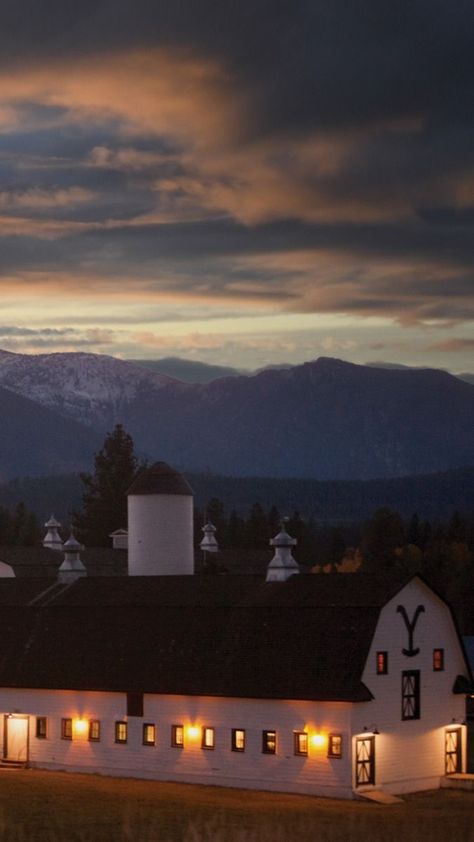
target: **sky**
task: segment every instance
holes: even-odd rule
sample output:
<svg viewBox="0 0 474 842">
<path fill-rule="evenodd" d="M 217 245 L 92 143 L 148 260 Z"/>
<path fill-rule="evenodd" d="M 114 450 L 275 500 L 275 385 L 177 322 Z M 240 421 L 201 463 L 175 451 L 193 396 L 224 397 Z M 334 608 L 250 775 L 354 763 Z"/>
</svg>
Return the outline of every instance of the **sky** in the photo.
<svg viewBox="0 0 474 842">
<path fill-rule="evenodd" d="M 382 361 L 474 372 L 474 5 L 471 0 L 284 0 L 40 0 L 3 0 L 0 12 L 0 347 L 15 352 L 89 351 L 123 357 L 157 358 L 175 356 L 246 368 L 332 356 L 357 362 Z"/>
</svg>

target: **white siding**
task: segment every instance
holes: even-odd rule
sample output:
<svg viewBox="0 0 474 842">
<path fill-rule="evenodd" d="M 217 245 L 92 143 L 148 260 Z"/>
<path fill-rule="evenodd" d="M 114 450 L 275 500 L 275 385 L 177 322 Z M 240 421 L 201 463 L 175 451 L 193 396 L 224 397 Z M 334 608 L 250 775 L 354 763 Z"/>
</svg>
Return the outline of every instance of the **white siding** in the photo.
<svg viewBox="0 0 474 842">
<path fill-rule="evenodd" d="M 449 609 L 436 595 L 416 578 L 383 608 L 364 671 L 363 680 L 374 696 L 374 701 L 354 707 L 353 734 L 359 733 L 376 726 L 380 733 L 376 738 L 376 786 L 398 793 L 438 787 L 445 770 L 444 735 L 445 727 L 463 722 L 465 715 L 465 696 L 452 694 L 452 690 L 456 677 L 466 671 L 461 649 Z M 407 670 L 420 670 L 420 719 L 401 721 L 401 673 Z M 403 605 L 411 622 L 418 605 L 424 605 L 425 611 L 419 615 L 414 632 L 414 648 L 419 648 L 419 654 L 408 658 L 401 650 L 408 647 L 408 631 L 401 615 L 397 610 L 398 605 Z M 388 675 L 376 675 L 376 651 L 388 651 Z M 435 648 L 444 648 L 444 671 L 433 672 L 433 652 Z"/>
<path fill-rule="evenodd" d="M 109 693 L 19 690 L 1 690 L 0 695 L 0 713 L 30 713 L 30 764 L 39 767 L 117 775 L 342 797 L 352 797 L 350 742 L 351 705 L 287 701 L 144 695 L 144 718 L 128 717 L 128 743 L 124 745 L 114 743 L 114 721 L 127 720 L 125 695 Z M 101 739 L 99 743 L 89 742 L 87 734 L 74 736 L 72 741 L 60 740 L 61 717 L 101 720 Z M 320 732 L 326 735 L 324 745 L 316 748 L 309 739 L 309 757 L 294 756 L 293 731 L 306 729 L 310 736 Z M 215 728 L 215 750 L 201 749 L 201 733 L 192 739 L 187 732 L 188 726 L 210 726 Z M 341 734 L 343 738 L 343 755 L 341 759 L 327 758 L 327 733 Z M 275 730 L 277 734 L 277 750 L 275 756 L 262 753 L 262 730 Z M 246 733 L 245 752 L 231 751 L 231 728 L 243 728 Z M 171 724 L 182 724 L 185 728 L 185 744 L 183 749 L 171 747 Z M 156 743 L 154 747 L 142 745 L 142 723 L 154 723 L 156 727 Z M 48 736 L 46 740 L 36 738 L 36 716 L 48 716 Z"/>
<path fill-rule="evenodd" d="M 152 495 L 128 495 L 128 567 L 129 575 L 192 575 L 194 571 L 193 528 L 193 496 L 174 494 L 154 494 Z"/>
</svg>

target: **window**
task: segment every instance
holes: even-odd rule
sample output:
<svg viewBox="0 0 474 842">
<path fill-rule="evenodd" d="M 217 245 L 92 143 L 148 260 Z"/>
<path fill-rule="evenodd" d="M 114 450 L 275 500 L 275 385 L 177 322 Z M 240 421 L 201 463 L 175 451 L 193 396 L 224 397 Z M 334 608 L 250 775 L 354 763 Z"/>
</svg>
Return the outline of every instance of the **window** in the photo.
<svg viewBox="0 0 474 842">
<path fill-rule="evenodd" d="M 46 739 L 47 735 L 47 717 L 36 717 L 36 737 L 39 739 Z"/>
<path fill-rule="evenodd" d="M 127 692 L 127 716 L 143 717 L 143 693 L 139 692 Z"/>
<path fill-rule="evenodd" d="M 245 751 L 245 730 L 241 729 L 232 729 L 231 736 L 231 745 L 232 751 L 242 752 Z"/>
<path fill-rule="evenodd" d="M 402 671 L 402 720 L 411 720 L 420 719 L 420 670 Z"/>
<path fill-rule="evenodd" d="M 262 752 L 268 754 L 276 754 L 276 730 L 262 730 Z"/>
<path fill-rule="evenodd" d="M 342 736 L 339 734 L 329 734 L 328 741 L 328 757 L 335 758 L 342 758 Z"/>
<path fill-rule="evenodd" d="M 202 742 L 201 744 L 203 749 L 214 749 L 215 745 L 215 741 L 214 728 L 212 727 L 202 727 Z"/>
<path fill-rule="evenodd" d="M 376 654 L 376 671 L 377 675 L 381 675 L 388 674 L 388 651 L 378 651 Z"/>
<path fill-rule="evenodd" d="M 433 671 L 444 671 L 444 649 L 438 648 L 433 650 Z"/>
<path fill-rule="evenodd" d="M 182 725 L 171 725 L 171 743 L 172 747 L 183 748 L 184 744 L 184 730 Z"/>
<path fill-rule="evenodd" d="M 294 755 L 306 756 L 308 753 L 308 736 L 307 732 L 301 731 L 295 731 L 294 734 Z"/>
<path fill-rule="evenodd" d="M 128 732 L 128 726 L 127 722 L 123 721 L 116 721 L 115 724 L 115 742 L 118 743 L 122 743 L 122 744 L 127 742 Z"/>
<path fill-rule="evenodd" d="M 100 741 L 100 720 L 90 720 L 89 725 L 89 741 L 93 741 L 97 742 Z"/>
<path fill-rule="evenodd" d="M 68 740 L 72 740 L 72 718 L 61 718 L 61 739 Z"/>
<path fill-rule="evenodd" d="M 151 723 L 144 723 L 143 726 L 143 745 L 150 746 L 155 746 L 155 725 Z"/>
</svg>

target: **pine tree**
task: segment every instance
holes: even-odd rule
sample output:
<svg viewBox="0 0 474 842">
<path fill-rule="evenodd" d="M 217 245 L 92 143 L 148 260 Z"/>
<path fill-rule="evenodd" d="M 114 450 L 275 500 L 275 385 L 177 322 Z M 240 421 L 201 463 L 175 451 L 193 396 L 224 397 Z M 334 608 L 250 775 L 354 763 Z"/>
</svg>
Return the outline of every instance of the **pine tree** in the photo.
<svg viewBox="0 0 474 842">
<path fill-rule="evenodd" d="M 127 527 L 127 491 L 137 474 L 139 467 L 134 451 L 133 439 L 123 428 L 121 424 L 117 424 L 112 433 L 107 434 L 103 447 L 95 456 L 95 469 L 93 474 L 84 473 L 80 475 L 85 488 L 82 511 L 73 513 L 73 527 L 76 537 L 87 546 L 110 546 L 110 534 L 117 529 Z"/>
</svg>

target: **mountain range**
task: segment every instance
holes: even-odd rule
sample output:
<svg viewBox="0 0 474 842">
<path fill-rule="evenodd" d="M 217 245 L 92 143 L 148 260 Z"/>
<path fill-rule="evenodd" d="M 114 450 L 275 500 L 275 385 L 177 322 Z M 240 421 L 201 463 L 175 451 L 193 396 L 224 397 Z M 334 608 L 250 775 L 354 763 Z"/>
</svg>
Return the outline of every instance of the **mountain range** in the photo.
<svg viewBox="0 0 474 842">
<path fill-rule="evenodd" d="M 2 430 L 10 431 L 0 456 L 0 475 L 4 478 L 25 474 L 35 475 L 92 466 L 92 455 L 108 429 L 120 421 L 133 436 L 138 452 L 152 459 L 163 459 L 186 471 L 211 471 L 232 476 L 303 477 L 322 479 L 369 479 L 435 472 L 474 464 L 474 386 L 442 371 L 426 369 L 391 369 L 362 366 L 327 358 L 289 368 L 264 370 L 254 376 L 228 376 L 202 384 L 184 383 L 131 362 L 100 355 L 79 353 L 38 355 L 23 355 L 0 351 L 0 422 Z"/>
</svg>

